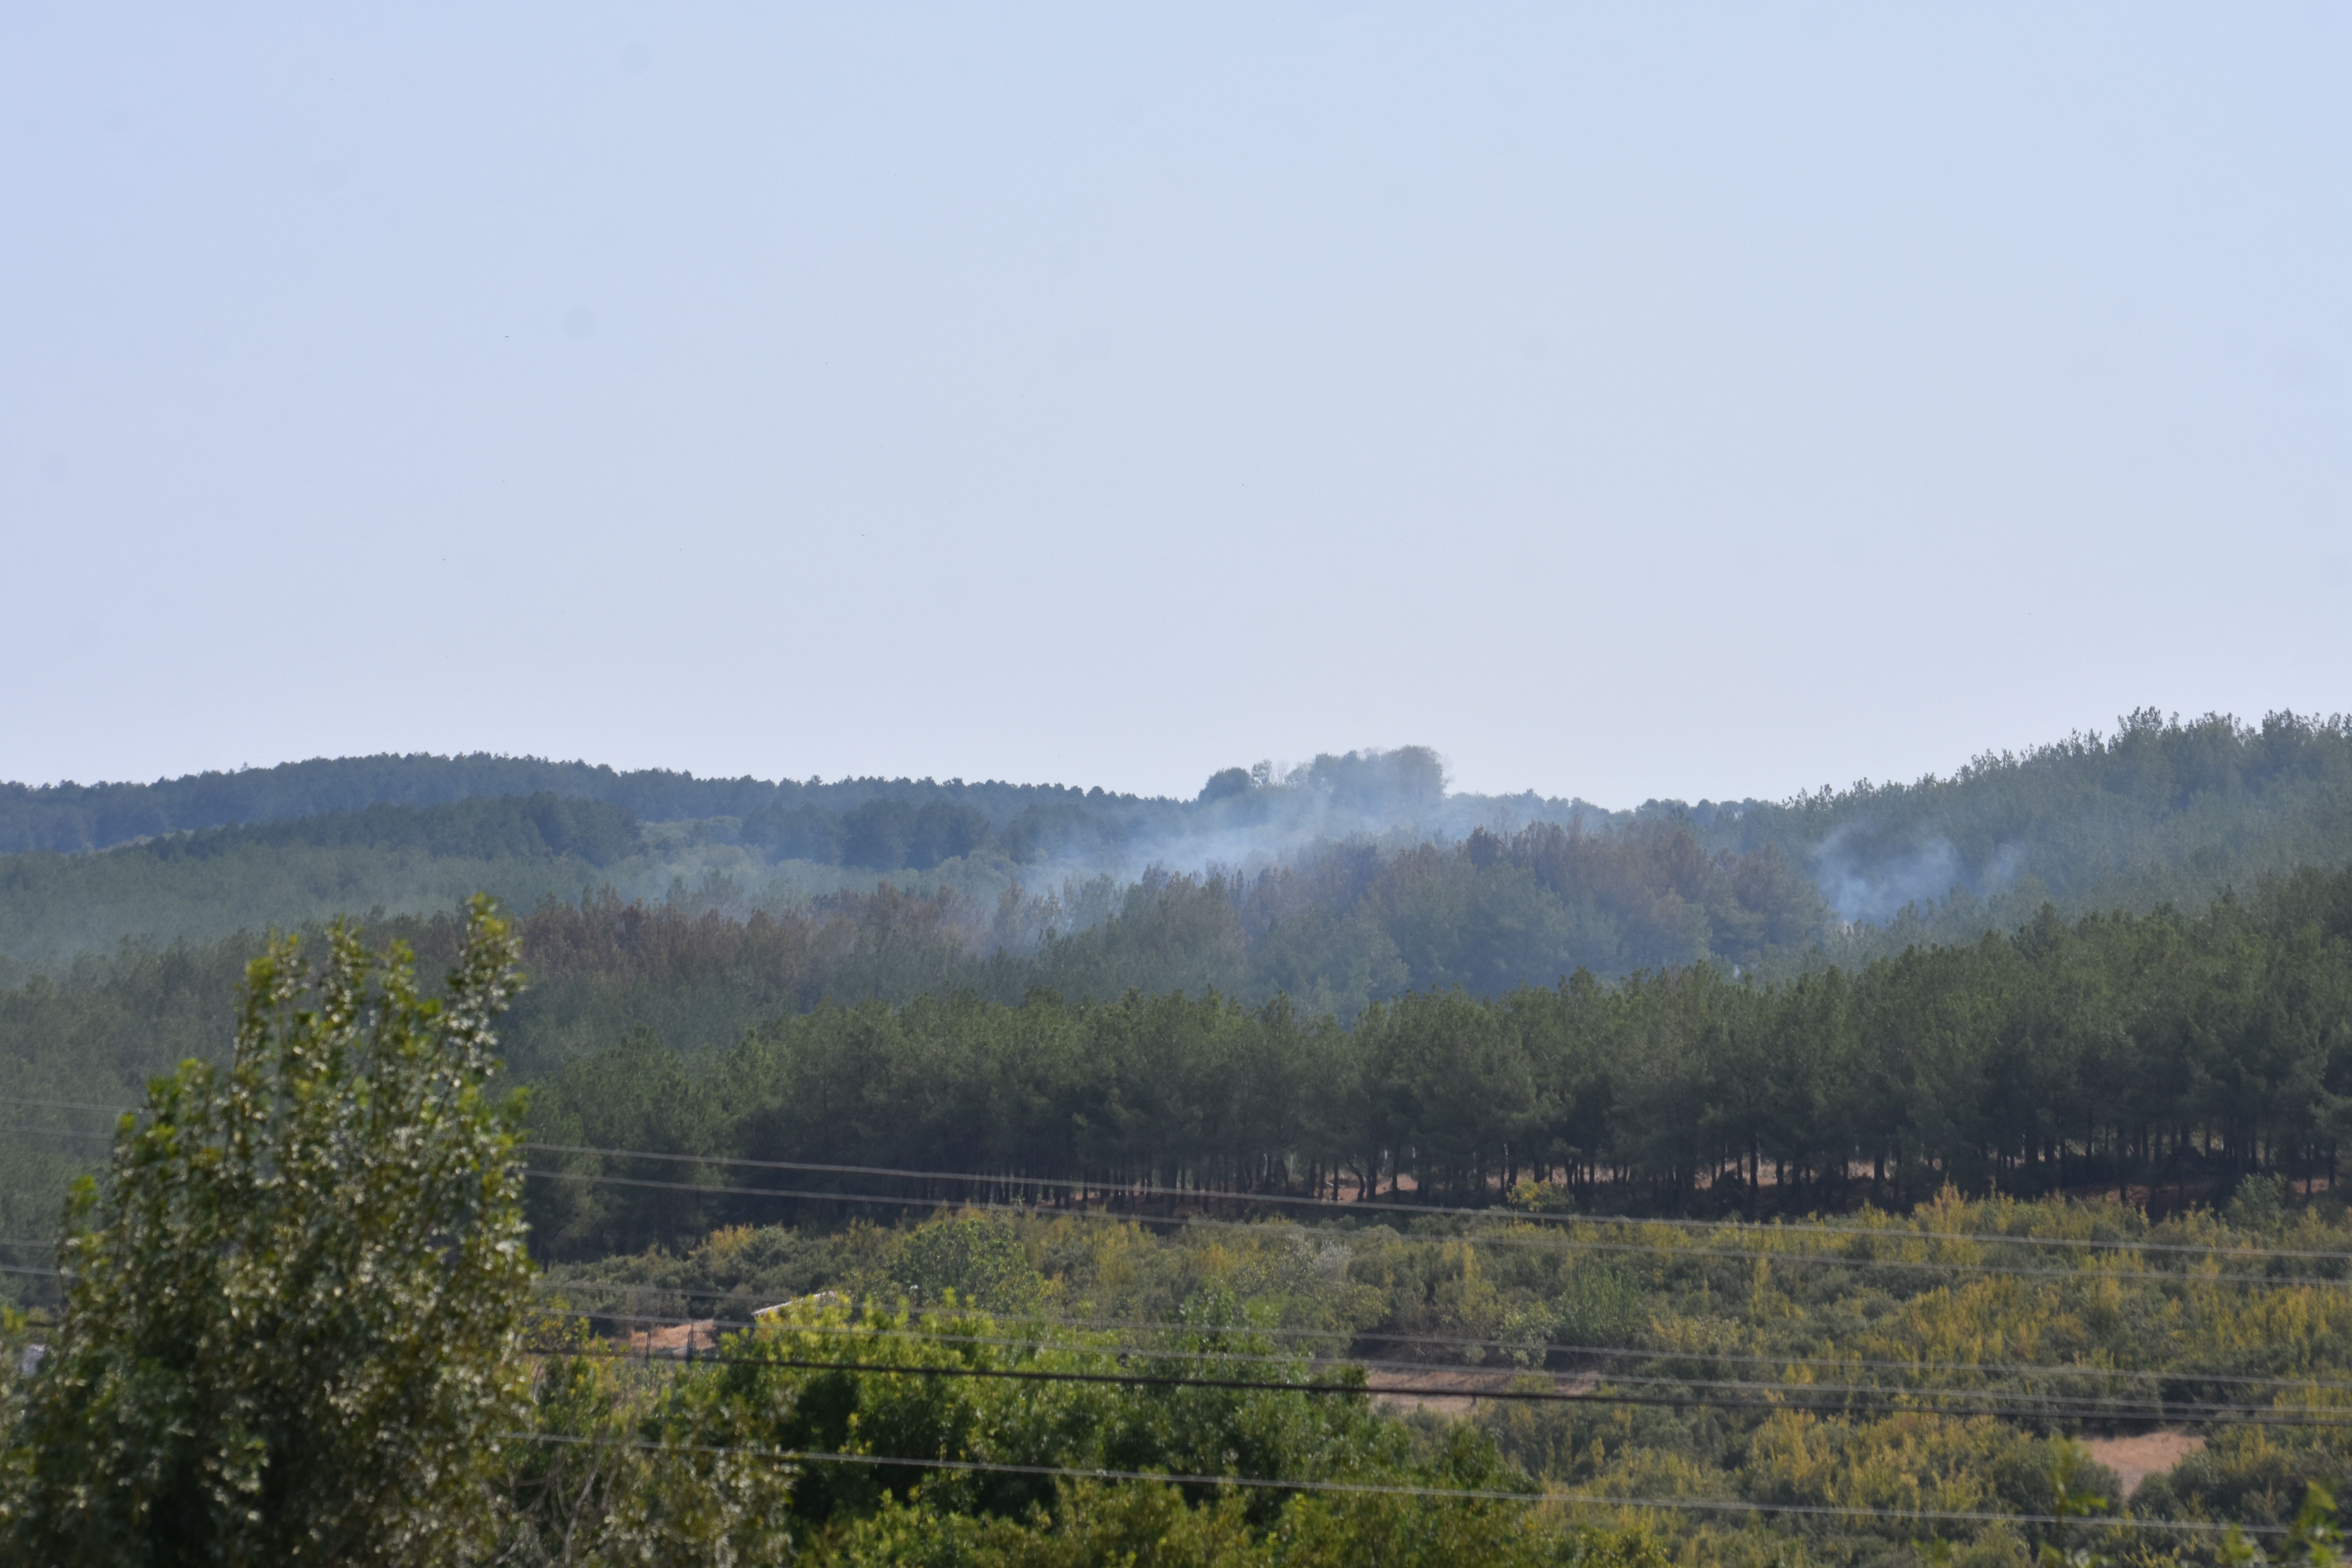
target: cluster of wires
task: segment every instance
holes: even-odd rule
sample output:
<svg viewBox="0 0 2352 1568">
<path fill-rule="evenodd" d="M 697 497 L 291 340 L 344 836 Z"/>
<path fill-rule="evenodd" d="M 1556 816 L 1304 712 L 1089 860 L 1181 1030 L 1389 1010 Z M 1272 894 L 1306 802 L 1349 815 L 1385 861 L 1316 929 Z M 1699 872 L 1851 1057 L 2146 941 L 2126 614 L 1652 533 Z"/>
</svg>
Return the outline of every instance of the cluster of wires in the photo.
<svg viewBox="0 0 2352 1568">
<path fill-rule="evenodd" d="M 1567 1383 L 1533 1369 L 1496 1368 L 1476 1386 L 1432 1384 L 1433 1375 L 1486 1372 L 1475 1363 L 1417 1362 L 1202 1347 L 1218 1339 L 1265 1340 L 1314 1335 L 1483 1349 L 1496 1342 L 1433 1336 L 1339 1335 L 1325 1331 L 1002 1316 L 971 1310 L 872 1316 L 860 1321 L 789 1321 L 790 1333 L 883 1343 L 897 1341 L 1130 1359 L 1151 1367 L 1187 1363 L 1305 1370 L 1308 1379 L 1202 1381 L 1155 1371 L 1044 1379 L 1168 1386 L 1189 1385 L 1411 1398 L 1459 1397 L 1515 1403 L 1644 1405 L 1863 1415 L 1924 1413 L 2030 1421 L 2169 1424 L 2221 1421 L 2286 1426 L 2352 1426 L 2352 1384 L 2333 1381 L 2123 1373 L 2100 1367 L 2052 1365 L 1944 1366 L 1947 1371 L 2001 1372 L 2064 1383 L 2084 1379 L 2150 1379 L 2276 1387 L 2312 1396 L 2346 1395 L 2339 1405 L 2165 1398 L 2154 1394 L 2095 1396 L 1966 1386 L 1587 1371 Z M 779 1327 L 773 1320 L 703 1318 L 621 1310 L 583 1310 L 558 1303 L 548 1312 L 635 1332 L 650 1360 L 654 1330 L 682 1327 L 689 1350 L 700 1336 Z M 1805 1368 L 1928 1370 L 1888 1363 L 1863 1363 L 1546 1344 L 1532 1351 L 1653 1364 L 1680 1361 Z M 976 1321 L 994 1328 L 1013 1321 L 1077 1334 L 1079 1338 L 958 1332 Z M 717 1297 L 722 1293 L 608 1285 L 607 1293 Z M 1120 1332 L 1157 1335 L 1157 1345 L 1108 1338 Z M 685 1359 L 724 1362 L 726 1355 L 692 1351 Z M 895 1364 L 846 1370 L 925 1370 Z M 982 1370 L 970 1376 L 1029 1375 Z M 752 1360 L 775 1365 L 762 1350 Z"/>
</svg>

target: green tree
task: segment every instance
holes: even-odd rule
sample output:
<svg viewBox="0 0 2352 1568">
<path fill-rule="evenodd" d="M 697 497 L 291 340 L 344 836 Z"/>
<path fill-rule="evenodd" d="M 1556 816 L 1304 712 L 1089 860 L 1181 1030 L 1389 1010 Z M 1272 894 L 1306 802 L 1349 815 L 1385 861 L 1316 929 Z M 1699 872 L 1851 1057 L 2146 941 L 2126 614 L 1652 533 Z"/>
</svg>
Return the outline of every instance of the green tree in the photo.
<svg viewBox="0 0 2352 1568">
<path fill-rule="evenodd" d="M 196 1061 L 152 1085 L 145 1124 L 125 1118 L 109 1181 L 78 1188 L 63 1243 L 67 1311 L 29 1395 L 6 1521 L 12 1561 L 68 1564 L 435 1563 L 465 1560 L 490 1537 L 502 1479 L 498 1438 L 526 1420 L 528 1375 L 518 1353 L 530 1279 L 514 1155 L 521 1097 L 492 1094 L 494 1021 L 514 986 L 513 947 L 503 925 L 478 898 L 444 998 L 421 995 L 404 945 L 376 958 L 339 925 L 315 973 L 288 940 L 248 969 L 234 1061 L 225 1071 Z"/>
</svg>

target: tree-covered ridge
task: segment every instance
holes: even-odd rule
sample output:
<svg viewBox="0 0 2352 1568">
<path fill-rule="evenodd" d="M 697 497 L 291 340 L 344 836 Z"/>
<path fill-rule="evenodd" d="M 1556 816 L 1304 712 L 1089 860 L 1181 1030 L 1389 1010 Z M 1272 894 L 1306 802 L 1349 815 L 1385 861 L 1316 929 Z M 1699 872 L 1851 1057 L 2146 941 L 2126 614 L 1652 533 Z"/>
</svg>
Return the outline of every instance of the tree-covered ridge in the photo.
<svg viewBox="0 0 2352 1568">
<path fill-rule="evenodd" d="M 987 900 L 1013 880 L 1264 868 L 1360 837 L 1394 851 L 1550 825 L 1591 837 L 1656 825 L 1685 827 L 1708 852 L 1775 850 L 1812 882 L 1839 918 L 1894 933 L 1849 932 L 1831 952 L 1857 958 L 1925 938 L 1955 942 L 2020 923 L 2046 900 L 2069 916 L 2105 908 L 2192 906 L 2262 876 L 2352 860 L 2352 720 L 2273 713 L 2253 726 L 2217 714 L 2185 723 L 2146 710 L 2126 716 L 2113 735 L 2082 734 L 2020 754 L 1982 755 L 1949 777 L 1822 791 L 1783 802 L 1659 802 L 1615 814 L 1573 800 L 1449 794 L 1440 759 L 1423 746 L 1322 756 L 1297 769 L 1225 768 L 1190 800 L 1139 797 L 1071 786 L 921 780 L 730 781 L 490 756 L 326 760 L 144 784 L 0 786 L 0 850 L 86 851 L 134 838 L 394 806 L 445 812 L 459 802 L 529 795 L 601 802 L 662 828 L 628 896 L 657 896 L 672 879 L 716 872 L 805 897 L 875 878 L 940 877 Z M 38 927 L 87 931 L 102 947 L 119 936 L 217 935 L 227 928 L 96 914 L 82 906 L 109 893 L 44 870 L 63 907 L 27 915 Z M 394 911 L 446 905 L 446 879 L 420 862 L 412 873 L 367 858 L 380 846 L 363 836 L 342 843 L 355 889 Z M 526 903 L 556 888 L 476 854 L 475 883 Z M 215 843 L 316 858 L 323 832 Z M 287 924 L 337 912 L 298 899 L 252 918 Z M 7 936 L 8 911 L 0 908 L 0 954 L 30 952 Z M 162 906 L 190 896 L 159 887 Z M 69 952 L 47 941 L 41 963 Z"/>
<path fill-rule="evenodd" d="M 1108 834 L 1116 841 L 1206 817 L 1213 824 L 1262 824 L 1271 815 L 1334 814 L 1344 827 L 1387 824 L 1397 807 L 1433 807 L 1444 795 L 1442 765 L 1427 748 L 1325 755 L 1276 779 L 1270 767 L 1221 773 L 1194 801 L 1144 797 L 1082 786 L 870 777 L 836 780 L 706 779 L 671 770 L 617 771 L 605 765 L 478 753 L 450 757 L 422 754 L 324 759 L 139 784 L 0 784 L 0 855 L 27 851 L 83 852 L 163 834 L 362 810 L 372 805 L 435 806 L 469 799 L 547 794 L 604 802 L 649 822 L 730 818 L 746 826 L 749 842 L 787 852 L 808 844 L 818 858 L 885 869 L 909 863 L 874 849 L 904 835 L 891 812 L 850 827 L 861 808 L 877 802 L 917 811 L 938 807 L 1016 842 Z M 796 826 L 804 811 L 824 826 L 810 838 Z"/>
<path fill-rule="evenodd" d="M 467 800 L 430 806 L 377 805 L 255 825 L 196 829 L 77 856 L 37 851 L 0 858 L 0 976 L 11 963 L 57 966 L 81 953 L 285 927 L 324 923 L 343 913 L 442 908 L 482 889 L 524 906 L 647 866 L 649 858 L 641 826 L 627 811 L 605 803 L 542 794 Z"/>
<path fill-rule="evenodd" d="M 1955 779 L 1824 794 L 1785 805 L 1656 806 L 1622 820 L 1570 803 L 1447 795 L 1435 757 L 1421 749 L 1323 758 L 1289 774 L 1228 769 L 1189 804 L 1077 795 L 988 796 L 989 786 L 929 785 L 928 799 L 885 792 L 845 807 L 772 798 L 743 814 L 632 827 L 608 802 L 594 830 L 547 831 L 553 795 L 387 808 L 167 837 L 110 855 L 0 857 L 0 962 L 56 966 L 80 951 L 311 922 L 352 910 L 421 911 L 484 888 L 516 908 L 614 886 L 625 900 L 694 898 L 824 925 L 852 906 L 841 897 L 887 878 L 900 891 L 953 895 L 963 906 L 929 921 L 954 942 L 925 948 L 934 975 L 962 974 L 1004 948 L 1016 968 L 1053 933 L 1066 944 L 1054 962 L 1087 970 L 1066 989 L 1210 984 L 1247 998 L 1286 990 L 1308 1007 L 1349 1010 L 1407 986 L 1539 984 L 1580 966 L 1605 975 L 1706 960 L 1784 972 L 2016 927 L 2047 901 L 2068 918 L 2105 909 L 2198 908 L 2232 887 L 2352 858 L 2352 756 L 2344 722 L 2273 715 L 2257 729 L 2214 718 L 2186 726 L 2140 713 L 2113 738 L 2084 737 L 2019 758 L 1985 758 Z M 1190 862 L 1237 906 L 1222 916 L 1165 873 Z M 824 978 L 824 994 L 898 996 L 897 981 Z M 1003 918 L 1008 898 L 1032 916 Z"/>
<path fill-rule="evenodd" d="M 2186 723 L 2147 709 L 2125 716 L 2113 734 L 2082 733 L 2020 753 L 1982 754 L 1949 777 L 1823 790 L 1780 803 L 1650 803 L 1640 815 L 1691 821 L 1710 846 L 1746 850 L 1775 845 L 1814 877 L 1828 901 L 1848 921 L 1885 921 L 1906 908 L 1964 895 L 1948 934 L 1966 935 L 2050 900 L 2067 911 L 2210 897 L 2226 882 L 2352 859 L 2352 717 L 2270 713 L 2256 726 L 2215 714 Z"/>
<path fill-rule="evenodd" d="M 372 805 L 432 806 L 477 798 L 548 794 L 605 802 L 648 822 L 749 816 L 766 808 L 814 805 L 838 815 L 876 798 L 971 804 L 993 819 L 1008 819 L 1034 803 L 1090 798 L 1084 787 L 869 778 L 832 783 L 698 778 L 689 773 L 649 769 L 621 772 L 602 764 L 476 753 L 449 757 L 424 754 L 324 759 L 139 784 L 27 785 L 0 783 L 0 854 L 26 850 L 86 851 L 166 833 L 363 810 Z M 1094 791 L 1095 802 L 1132 800 Z"/>
</svg>

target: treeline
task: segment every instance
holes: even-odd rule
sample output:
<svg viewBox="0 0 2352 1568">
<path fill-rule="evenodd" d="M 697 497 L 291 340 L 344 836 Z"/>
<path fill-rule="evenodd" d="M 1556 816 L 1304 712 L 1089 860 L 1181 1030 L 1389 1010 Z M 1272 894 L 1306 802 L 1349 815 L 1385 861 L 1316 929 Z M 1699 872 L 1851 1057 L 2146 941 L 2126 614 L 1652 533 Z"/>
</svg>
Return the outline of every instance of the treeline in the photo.
<svg viewBox="0 0 2352 1568">
<path fill-rule="evenodd" d="M 870 868 L 914 863 L 880 854 L 877 846 L 918 837 L 896 808 L 1006 832 L 1026 816 L 1032 840 L 1080 822 L 1118 837 L 1171 829 L 1204 810 L 1223 822 L 1244 823 L 1306 808 L 1328 807 L 1360 823 L 1405 807 L 1431 808 L 1444 799 L 1443 766 L 1426 747 L 1325 755 L 1278 777 L 1268 765 L 1219 773 L 1193 801 L 1144 797 L 1082 786 L 870 777 L 836 780 L 707 779 L 667 770 L 616 771 L 608 766 L 478 753 L 450 757 L 419 754 L 325 759 L 142 783 L 0 784 L 0 856 L 28 851 L 82 852 L 170 833 L 365 810 L 372 805 L 433 806 L 478 798 L 549 795 L 607 803 L 647 822 L 731 819 L 752 826 L 751 841 Z M 860 817 L 860 808 L 885 802 L 893 811 Z"/>
<path fill-rule="evenodd" d="M 1141 994 L 1082 1004 L 1041 990 L 1013 1005 L 968 993 L 892 1005 L 832 1005 L 772 1024 L 731 1049 L 686 1056 L 643 1036 L 569 1063 L 541 1085 L 532 1112 L 541 1138 L 596 1147 L 1076 1180 L 1114 1189 L 1138 1183 L 1278 1194 L 1399 1194 L 1477 1205 L 1532 1177 L 1581 1205 L 1740 1214 L 1916 1201 L 1948 1184 L 1973 1193 L 2106 1189 L 2162 1209 L 2257 1170 L 2332 1179 L 2352 1093 L 2352 874 L 2306 874 L 2203 914 L 2044 919 L 2019 933 L 1769 984 L 1743 984 L 1706 964 L 1607 987 L 1586 974 L 1484 1001 L 1463 991 L 1419 991 L 1370 1007 L 1348 1028 L 1278 1000 L 1254 1009 L 1214 995 Z M 533 1194 L 538 1237 L 553 1254 L 583 1257 L 690 1236 L 727 1218 L 777 1218 L 746 1200 L 675 1191 L 551 1183 Z M 582 1170 L 679 1180 L 678 1168 L 572 1157 Z"/>
<path fill-rule="evenodd" d="M 869 778 L 836 782 L 705 778 L 670 770 L 618 771 L 604 765 L 478 753 L 450 757 L 419 754 L 314 760 L 269 767 L 208 773 L 157 782 L 34 786 L 0 783 L 0 855 L 32 850 L 80 852 L 166 833 L 357 811 L 377 805 L 428 806 L 477 798 L 547 794 L 604 802 L 648 822 L 748 816 L 769 807 L 816 805 L 838 814 L 875 798 L 963 803 L 1004 821 L 1037 802 L 1089 798 L 1087 790 L 1065 786 Z M 1094 801 L 1127 799 L 1095 790 Z"/>
<path fill-rule="evenodd" d="M 787 910 L 739 912 L 723 895 L 647 905 L 609 894 L 543 902 L 517 924 L 531 984 L 510 1017 L 506 1046 L 518 1070 L 540 1078 L 634 1036 L 687 1056 L 733 1047 L 748 1030 L 794 1015 L 880 1004 L 995 1007 L 1018 1020 L 1024 999 L 1047 992 L 1076 1017 L 1135 992 L 1247 1016 L 1279 997 L 1300 1031 L 1327 1016 L 1365 1040 L 1436 1008 L 1465 1006 L 1478 1020 L 1559 1018 L 1602 1059 L 1601 1090 L 1580 1091 L 1566 1114 L 1591 1119 L 1605 1105 L 1654 1103 L 1664 1125 L 1693 1125 L 1733 1062 L 1757 1080 L 1743 1104 L 1812 1093 L 1877 1127 L 1917 1125 L 1950 1142 L 1939 1103 L 1972 1104 L 2029 1082 L 2042 1117 L 2084 1101 L 2106 1072 L 2116 1096 L 2173 1081 L 2105 1043 L 2080 1064 L 2072 1100 L 2042 1096 L 2040 1072 L 2071 1058 L 2040 1048 L 2053 1025 L 1999 1010 L 2035 992 L 2016 976 L 2054 973 L 2035 942 L 2071 955 L 2079 1010 L 2103 1028 L 2207 1030 L 2179 1020 L 2223 993 L 2182 987 L 2251 970 L 2173 962 L 2165 941 L 2193 956 L 2241 929 L 2257 958 L 2318 917 L 2294 913 L 2342 875 L 2307 875 L 2192 920 L 2178 913 L 2034 922 L 2017 938 L 1937 946 L 1808 974 L 1789 960 L 1821 936 L 1825 917 L 1808 884 L 1769 850 L 1741 858 L 1704 854 L 1685 829 L 1653 826 L 1590 837 L 1544 827 L 1394 854 L 1341 845 L 1255 876 L 1098 880 L 984 902 L 955 893 L 842 892 Z M 61 974 L 0 990 L 0 1084 L 21 1095 L 100 1101 L 184 1057 L 217 1048 L 216 1020 L 253 942 L 237 939 L 85 959 Z M 451 950 L 453 924 L 405 917 L 378 923 L 435 959 Z M 2064 1120 L 2053 1160 L 2112 1159 L 2113 1129 L 2092 1135 Z M 1649 1111 L 1603 1139 L 1617 1153 L 1580 1157 L 1603 1169 L 1630 1168 L 1621 1145 Z M 1753 1052 L 1786 1036 L 1779 1057 L 1707 1056 L 1693 1040 Z M 1844 1063 L 1831 1078 L 1808 1077 L 1811 1051 Z M 1512 1053 L 1530 1053 L 1533 1024 L 1511 1023 Z M 2132 1143 L 2173 1150 L 2180 1138 L 2158 1127 Z M 1272 1062 L 1294 1049 L 1287 1036 L 1252 1055 Z M 1979 1058 L 1993 1037 L 2008 1040 L 1998 1068 Z M 1656 1061 L 1680 1062 L 1682 1077 L 1654 1080 Z M 2312 974 L 2334 974 L 2331 935 Z M 2294 994 L 2283 979 L 2268 994 L 2279 1006 Z"/>
</svg>

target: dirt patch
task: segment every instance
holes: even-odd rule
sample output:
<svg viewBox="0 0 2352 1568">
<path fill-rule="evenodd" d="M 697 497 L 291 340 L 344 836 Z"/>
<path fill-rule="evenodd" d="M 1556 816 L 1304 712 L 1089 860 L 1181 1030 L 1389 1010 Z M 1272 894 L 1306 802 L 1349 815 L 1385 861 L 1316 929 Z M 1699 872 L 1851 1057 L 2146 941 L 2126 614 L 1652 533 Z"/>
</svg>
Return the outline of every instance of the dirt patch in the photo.
<svg viewBox="0 0 2352 1568">
<path fill-rule="evenodd" d="M 2207 1443 L 2202 1436 L 2172 1427 L 2127 1436 L 2082 1439 L 2093 1458 L 2117 1473 L 2125 1498 L 2128 1499 L 2147 1476 L 2168 1471 L 2189 1455 L 2203 1451 Z"/>
</svg>

